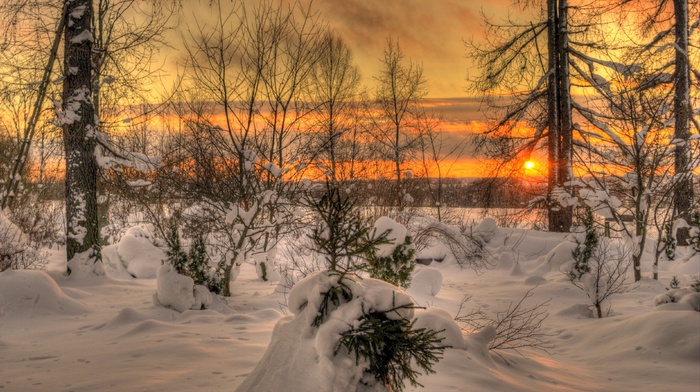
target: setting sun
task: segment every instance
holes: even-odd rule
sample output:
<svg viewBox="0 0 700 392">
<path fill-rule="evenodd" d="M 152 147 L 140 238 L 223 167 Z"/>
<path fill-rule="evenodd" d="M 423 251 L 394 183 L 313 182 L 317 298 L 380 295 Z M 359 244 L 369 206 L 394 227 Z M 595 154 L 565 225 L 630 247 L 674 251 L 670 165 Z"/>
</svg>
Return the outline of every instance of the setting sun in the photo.
<svg viewBox="0 0 700 392">
<path fill-rule="evenodd" d="M 535 165 L 535 162 L 530 160 L 529 160 L 524 163 L 524 168 L 530 170 L 530 169 L 534 169 Z"/>
</svg>

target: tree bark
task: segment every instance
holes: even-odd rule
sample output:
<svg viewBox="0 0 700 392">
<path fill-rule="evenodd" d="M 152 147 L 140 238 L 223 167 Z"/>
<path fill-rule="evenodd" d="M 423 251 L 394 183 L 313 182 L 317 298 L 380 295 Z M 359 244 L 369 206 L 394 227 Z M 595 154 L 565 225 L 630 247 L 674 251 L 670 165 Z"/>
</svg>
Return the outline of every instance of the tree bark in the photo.
<svg viewBox="0 0 700 392">
<path fill-rule="evenodd" d="M 67 9 L 66 16 L 64 68 L 65 76 L 63 83 L 62 112 L 59 119 L 63 128 L 66 163 L 65 183 L 66 187 L 66 218 L 67 222 L 66 247 L 69 274 L 79 265 L 86 265 L 96 271 L 94 264 L 101 260 L 97 212 L 97 162 L 94 154 L 96 142 L 96 118 L 92 100 L 92 59 L 93 36 L 91 29 L 91 24 L 93 9 L 91 0 L 66 0 Z"/>
<path fill-rule="evenodd" d="M 559 205 L 555 199 L 556 193 L 566 190 L 565 185 L 571 181 L 572 141 L 571 101 L 569 76 L 567 14 L 568 4 L 567 0 L 547 0 L 547 26 L 549 75 L 548 80 L 548 137 L 547 141 L 548 155 L 548 217 L 549 231 L 556 232 L 569 232 L 572 222 L 572 208 Z"/>
<path fill-rule="evenodd" d="M 674 191 L 674 204 L 675 216 L 690 221 L 691 211 L 694 198 L 693 181 L 690 169 L 689 147 L 688 143 L 690 135 L 690 72 L 688 52 L 689 48 L 688 0 L 673 0 L 675 19 L 675 44 L 674 105 L 675 123 L 674 138 L 684 142 L 676 144 L 674 154 L 674 168 L 677 179 Z M 677 231 L 677 243 L 681 246 L 689 245 L 690 232 L 688 228 L 682 228 Z"/>
</svg>

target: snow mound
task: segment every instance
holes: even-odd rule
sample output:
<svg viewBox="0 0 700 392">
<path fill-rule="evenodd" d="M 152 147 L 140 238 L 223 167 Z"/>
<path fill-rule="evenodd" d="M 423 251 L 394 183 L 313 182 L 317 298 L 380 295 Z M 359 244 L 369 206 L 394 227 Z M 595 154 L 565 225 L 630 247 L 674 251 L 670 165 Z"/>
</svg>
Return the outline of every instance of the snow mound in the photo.
<svg viewBox="0 0 700 392">
<path fill-rule="evenodd" d="M 415 272 L 412 278 L 410 287 L 410 291 L 416 291 L 422 294 L 432 296 L 436 296 L 441 290 L 443 279 L 443 275 L 438 269 L 429 267 L 424 267 Z"/>
<path fill-rule="evenodd" d="M 474 228 L 473 235 L 476 239 L 477 238 L 484 243 L 489 243 L 494 236 L 498 234 L 498 230 L 497 223 L 493 218 L 485 218 Z"/>
<path fill-rule="evenodd" d="M 153 236 L 147 226 L 140 225 L 128 229 L 118 243 L 116 251 L 119 259 L 130 275 L 134 277 L 148 279 L 156 277 L 158 269 L 166 258 L 165 252 L 153 244 Z"/>
<path fill-rule="evenodd" d="M 288 305 L 293 314 L 278 321 L 274 328 L 270 344 L 262 358 L 254 370 L 237 390 L 238 392 L 255 391 L 278 391 L 295 392 L 318 391 L 359 391 L 358 383 L 362 378 L 366 364 L 362 361 L 356 362 L 354 356 L 341 353 L 336 355 L 335 349 L 342 333 L 360 325 L 363 315 L 373 312 L 385 312 L 386 317 L 413 320 L 414 313 L 412 300 L 403 290 L 380 280 L 368 278 L 361 279 L 353 274 L 341 275 L 335 272 L 321 271 L 309 275 L 294 286 L 289 294 Z M 314 326 L 326 293 L 342 288 L 349 297 L 343 294 L 338 305 L 329 307 L 330 311 L 320 325 Z M 435 323 L 439 316 L 433 316 L 430 322 Z"/>
<path fill-rule="evenodd" d="M 377 246 L 376 257 L 389 257 L 397 246 L 404 244 L 407 233 L 407 228 L 403 225 L 386 216 L 378 218 L 375 223 L 373 232 L 373 236 L 379 236 L 388 231 L 387 237 L 386 237 L 389 242 L 385 244 L 381 244 Z"/>
<path fill-rule="evenodd" d="M 656 352 L 657 361 L 679 361 L 686 360 L 696 363 L 700 362 L 700 313 L 686 310 L 674 311 L 666 311 L 657 307 L 656 311 L 648 312 L 625 319 L 614 318 L 596 320 L 596 327 L 583 329 L 577 333 L 575 347 L 570 347 L 571 351 L 579 349 L 583 351 L 592 345 L 605 348 L 605 360 L 611 362 L 631 360 L 630 353 L 650 351 Z M 598 353 L 589 351 L 593 355 L 598 355 Z"/>
<path fill-rule="evenodd" d="M 552 271 L 562 271 L 566 269 L 570 263 L 574 262 L 572 252 L 577 246 L 576 242 L 568 241 L 564 241 L 555 246 L 544 258 L 544 260 L 536 270 L 539 272 L 544 273 Z"/>
<path fill-rule="evenodd" d="M 178 274 L 171 265 L 166 264 L 157 269 L 157 291 L 154 297 L 154 303 L 160 306 L 169 307 L 179 312 L 183 312 L 194 307 L 196 303 L 196 299 L 194 293 L 194 282 L 192 278 Z"/>
<path fill-rule="evenodd" d="M 29 317 L 51 315 L 76 315 L 88 312 L 88 308 L 79 302 L 67 296 L 53 279 L 46 272 L 34 270 L 6 270 L 0 274 L 0 318 L 12 315 L 23 317 Z"/>
<path fill-rule="evenodd" d="M 664 306 L 663 309 L 668 310 L 694 310 L 700 312 L 700 293 L 691 289 L 673 289 L 655 296 L 653 300 L 655 306 L 661 306 L 667 304 L 679 304 L 682 306 Z"/>
<path fill-rule="evenodd" d="M 433 307 L 423 310 L 416 311 L 414 328 L 423 328 L 427 330 L 440 331 L 437 336 L 444 339 L 440 344 L 456 349 L 466 349 L 466 344 L 460 327 L 449 313 L 442 309 Z"/>
</svg>

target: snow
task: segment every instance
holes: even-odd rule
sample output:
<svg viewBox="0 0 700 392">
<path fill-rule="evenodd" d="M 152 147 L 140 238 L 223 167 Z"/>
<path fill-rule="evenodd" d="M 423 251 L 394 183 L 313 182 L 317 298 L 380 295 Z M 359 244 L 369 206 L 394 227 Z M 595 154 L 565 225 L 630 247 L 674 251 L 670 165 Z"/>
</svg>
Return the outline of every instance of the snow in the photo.
<svg viewBox="0 0 700 392">
<path fill-rule="evenodd" d="M 157 291 L 154 297 L 154 304 L 157 306 L 163 306 L 168 307 L 180 312 L 193 308 L 196 302 L 194 294 L 194 282 L 192 278 L 177 273 L 171 265 L 166 264 L 157 269 Z"/>
<path fill-rule="evenodd" d="M 15 253 L 21 249 L 27 242 L 26 236 L 19 227 L 12 222 L 4 211 L 0 211 L 0 255 L 10 255 Z"/>
<path fill-rule="evenodd" d="M 51 261 L 46 271 L 7 271 L 0 273 L 0 391 L 221 391 L 246 390 L 298 392 L 321 391 L 320 385 L 339 385 L 356 375 L 353 359 L 327 356 L 330 339 L 342 323 L 328 325 L 325 337 L 312 336 L 310 324 L 302 304 L 312 302 L 332 281 L 333 277 L 300 282 L 289 296 L 275 290 L 277 282 L 261 282 L 252 264 L 243 262 L 229 298 L 214 296 L 206 310 L 191 310 L 183 305 L 179 311 L 152 303 L 159 286 L 157 278 L 135 278 L 106 264 L 107 275 L 86 279 L 65 275 L 65 252 L 50 249 Z M 414 311 L 415 326 L 440 329 L 450 347 L 432 373 L 417 378 L 426 388 L 407 387 L 406 391 L 659 391 L 684 392 L 697 390 L 700 379 L 700 312 L 695 310 L 700 296 L 687 288 L 700 274 L 700 256 L 680 247 L 675 261 L 662 261 L 659 267 L 660 281 L 651 280 L 652 256 L 645 252 L 642 262 L 643 279 L 628 292 L 610 297 L 616 314 L 599 320 L 592 317 L 586 294 L 574 287 L 558 267 L 566 264 L 571 243 L 564 234 L 499 228 L 486 247 L 496 266 L 478 273 L 454 264 L 432 263 L 429 271 L 439 271 L 443 281 L 435 296 L 420 287 L 422 267 L 403 299 L 428 309 Z M 524 348 L 519 353 L 488 350 L 488 343 L 494 339 L 494 328 L 456 330 L 453 319 L 465 294 L 472 297 L 465 305 L 467 311 L 479 308 L 494 315 L 534 287 L 531 304 L 549 301 L 549 316 L 541 326 L 554 346 L 548 353 Z M 353 292 L 374 306 L 387 307 L 386 294 L 395 291 L 386 284 L 357 279 Z M 196 302 L 197 288 L 188 286 L 189 291 L 172 295 L 184 303 Z M 254 379 L 257 364 L 264 363 L 276 376 Z M 350 305 L 333 317 L 348 321 L 359 309 Z M 681 281 L 681 291 L 665 290 L 674 275 Z M 654 303 L 658 295 L 670 295 L 678 302 Z M 132 263 L 144 262 L 147 255 L 134 252 Z M 275 356 L 264 354 L 274 345 Z M 107 247 L 116 257 L 114 245 Z"/>
<path fill-rule="evenodd" d="M 425 295 L 433 296 L 437 296 L 441 289 L 443 280 L 443 276 L 439 269 L 428 267 L 422 267 L 415 272 L 412 278 L 409 292 L 419 292 Z"/>
<path fill-rule="evenodd" d="M 105 259 L 107 267 L 115 274 L 121 273 L 121 277 L 125 277 L 124 272 L 136 278 L 155 278 L 158 269 L 166 258 L 165 252 L 154 244 L 153 233 L 153 228 L 147 225 L 141 225 L 127 229 L 117 244 L 108 246 L 103 249 L 103 258 Z"/>
<path fill-rule="evenodd" d="M 386 237 L 388 243 L 378 245 L 376 255 L 378 257 L 389 257 L 397 246 L 404 244 L 407 234 L 407 230 L 405 226 L 388 217 L 380 217 L 374 224 L 373 234 L 374 238 L 378 237 L 386 232 L 388 233 Z"/>
</svg>

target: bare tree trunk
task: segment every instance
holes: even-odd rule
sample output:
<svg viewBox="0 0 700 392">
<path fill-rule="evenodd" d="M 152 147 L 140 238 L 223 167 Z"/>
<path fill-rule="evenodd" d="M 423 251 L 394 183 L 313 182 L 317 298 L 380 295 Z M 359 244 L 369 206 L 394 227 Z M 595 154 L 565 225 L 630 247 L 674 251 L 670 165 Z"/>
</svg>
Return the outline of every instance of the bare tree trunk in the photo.
<svg viewBox="0 0 700 392">
<path fill-rule="evenodd" d="M 547 140 L 548 158 L 548 174 L 547 191 L 550 198 L 553 194 L 556 187 L 559 182 L 559 153 L 560 149 L 559 144 L 559 95 L 557 79 L 558 58 L 557 53 L 557 0 L 547 0 L 547 25 L 548 47 L 548 64 L 549 72 L 547 88 L 548 110 L 548 136 Z M 550 231 L 557 231 L 559 218 L 560 214 L 553 200 L 550 199 L 548 205 L 548 219 Z"/>
<path fill-rule="evenodd" d="M 675 172 L 678 177 L 674 192 L 674 205 L 675 215 L 688 221 L 690 220 L 692 205 L 694 199 L 692 177 L 690 170 L 689 147 L 688 142 L 690 135 L 690 74 L 689 59 L 688 0 L 673 0 L 675 19 L 675 46 L 674 103 L 675 124 L 674 139 L 679 139 L 685 142 L 676 144 L 674 154 L 674 166 Z M 677 233 L 677 244 L 683 246 L 689 245 L 690 232 L 688 228 L 680 228 Z"/>
<path fill-rule="evenodd" d="M 557 67 L 557 75 L 559 87 L 559 135 L 560 141 L 558 186 L 571 193 L 572 169 L 572 118 L 569 65 L 568 24 L 568 0 L 559 0 L 558 36 L 556 41 L 559 63 Z M 570 232 L 573 216 L 573 208 L 569 206 L 560 206 L 555 232 Z"/>
<path fill-rule="evenodd" d="M 559 205 L 554 199 L 553 195 L 557 192 L 565 189 L 565 184 L 571 181 L 572 143 L 572 127 L 570 86 L 569 75 L 567 15 L 568 7 L 568 0 L 547 0 L 548 65 L 550 74 L 548 78 L 548 137 L 547 141 L 548 153 L 548 192 L 549 198 L 548 213 L 549 231 L 556 232 L 569 232 L 572 222 L 572 208 Z"/>
<path fill-rule="evenodd" d="M 95 271 L 93 264 L 101 260 L 97 212 L 97 164 L 94 153 L 96 142 L 96 124 L 95 113 L 92 101 L 92 56 L 93 36 L 91 30 L 91 24 L 93 9 L 91 0 L 66 0 L 66 18 L 64 68 L 65 76 L 63 84 L 63 110 L 60 120 L 63 127 L 66 164 L 65 182 L 66 186 L 66 208 L 67 230 L 66 246 L 69 275 L 77 265 L 84 264 Z"/>
<path fill-rule="evenodd" d="M 39 118 L 53 70 L 53 66 L 57 56 L 62 34 L 64 33 L 67 6 L 64 5 L 61 17 L 59 21 L 54 40 L 52 44 L 51 51 L 38 90 L 37 96 L 30 116 L 25 128 L 21 145 L 6 184 L 6 188 L 2 195 L 0 203 L 0 210 L 10 207 L 18 191 L 19 179 L 19 175 L 23 172 Z"/>
</svg>

